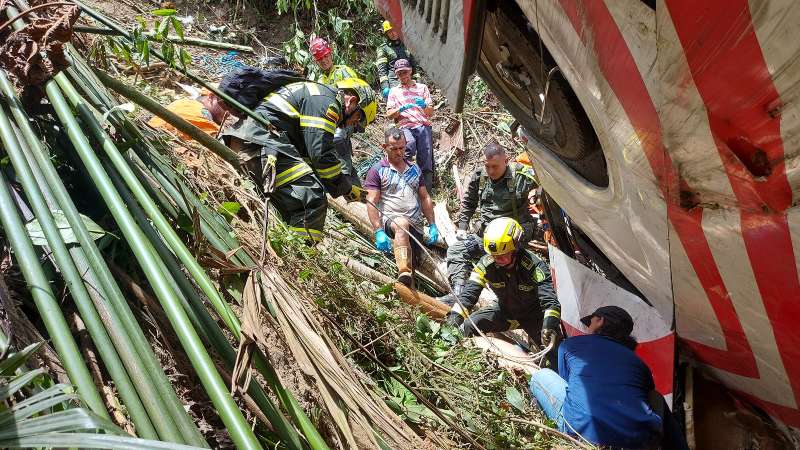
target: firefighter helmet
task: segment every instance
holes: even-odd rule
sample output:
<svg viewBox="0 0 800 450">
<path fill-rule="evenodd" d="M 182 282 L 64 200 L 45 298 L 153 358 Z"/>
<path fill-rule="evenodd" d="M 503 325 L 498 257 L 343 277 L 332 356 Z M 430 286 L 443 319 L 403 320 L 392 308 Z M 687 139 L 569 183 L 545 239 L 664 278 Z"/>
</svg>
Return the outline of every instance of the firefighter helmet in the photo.
<svg viewBox="0 0 800 450">
<path fill-rule="evenodd" d="M 393 28 L 391 24 L 388 20 L 385 20 L 382 24 L 382 28 L 384 33 L 385 33 L 389 31 Z"/>
<path fill-rule="evenodd" d="M 374 121 L 377 114 L 377 104 L 373 91 L 367 82 L 359 78 L 347 78 L 336 82 L 337 89 L 352 90 L 359 97 L 358 106 L 363 112 L 360 125 L 362 129 Z"/>
<path fill-rule="evenodd" d="M 484 248 L 487 253 L 493 256 L 499 256 L 508 254 L 516 251 L 520 244 L 520 240 L 523 233 L 523 229 L 517 221 L 511 218 L 502 217 L 493 220 L 488 224 L 484 232 Z"/>
</svg>

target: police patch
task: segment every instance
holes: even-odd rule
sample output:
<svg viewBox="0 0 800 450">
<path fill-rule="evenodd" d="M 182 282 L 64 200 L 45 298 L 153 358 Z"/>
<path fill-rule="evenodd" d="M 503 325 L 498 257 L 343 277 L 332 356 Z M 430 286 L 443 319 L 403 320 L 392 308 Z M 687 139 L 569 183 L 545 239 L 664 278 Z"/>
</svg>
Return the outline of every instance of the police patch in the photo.
<svg viewBox="0 0 800 450">
<path fill-rule="evenodd" d="M 537 283 L 541 283 L 545 280 L 546 276 L 544 272 L 541 268 L 537 267 L 534 272 L 534 279 Z"/>
<path fill-rule="evenodd" d="M 326 111 L 325 116 L 331 121 L 338 124 L 340 117 L 337 111 L 332 107 L 328 107 Z"/>
</svg>

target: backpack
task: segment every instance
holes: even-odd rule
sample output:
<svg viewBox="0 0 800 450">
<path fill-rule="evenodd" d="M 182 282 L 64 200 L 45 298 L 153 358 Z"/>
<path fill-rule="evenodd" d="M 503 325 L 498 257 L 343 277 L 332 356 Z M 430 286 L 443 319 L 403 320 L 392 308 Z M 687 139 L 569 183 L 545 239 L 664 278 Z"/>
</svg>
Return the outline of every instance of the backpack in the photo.
<svg viewBox="0 0 800 450">
<path fill-rule="evenodd" d="M 295 71 L 283 69 L 268 69 L 268 70 L 245 66 L 229 73 L 219 82 L 219 89 L 224 93 L 248 108 L 253 109 L 268 95 L 281 87 L 291 83 L 309 81 Z"/>
</svg>

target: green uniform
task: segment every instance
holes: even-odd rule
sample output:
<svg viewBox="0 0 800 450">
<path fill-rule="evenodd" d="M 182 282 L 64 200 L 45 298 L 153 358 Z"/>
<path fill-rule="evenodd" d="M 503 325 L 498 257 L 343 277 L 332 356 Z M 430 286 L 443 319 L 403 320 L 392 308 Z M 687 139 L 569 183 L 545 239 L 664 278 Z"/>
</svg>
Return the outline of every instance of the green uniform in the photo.
<svg viewBox="0 0 800 450">
<path fill-rule="evenodd" d="M 548 265 L 531 251 L 524 249 L 517 253 L 514 265 L 510 269 L 496 265 L 491 255 L 484 255 L 473 268 L 470 277 L 459 296 L 459 302 L 453 306 L 452 312 L 471 319 L 464 322 L 464 334 L 467 338 L 478 334 L 477 328 L 484 332 L 499 332 L 520 327 L 524 329 L 531 339 L 539 345 L 542 327 L 545 321 L 548 328 L 557 327 L 560 320 L 560 306 L 555 293 Z M 498 303 L 482 309 L 470 315 L 469 312 L 477 302 L 481 291 L 486 287 L 490 288 L 498 298 Z M 554 357 L 558 349 L 554 348 L 549 354 Z"/>
<path fill-rule="evenodd" d="M 333 65 L 330 71 L 326 74 L 321 74 L 320 77 L 319 82 L 327 85 L 334 86 L 338 81 L 349 78 L 360 78 L 356 72 L 347 65 Z"/>
<path fill-rule="evenodd" d="M 407 59 L 411 64 L 416 78 L 417 75 L 417 67 L 412 55 L 407 50 L 404 44 L 400 40 L 394 41 L 387 40 L 377 48 L 377 53 L 376 66 L 381 88 L 392 88 L 400 85 L 399 81 L 394 71 L 394 63 L 399 59 Z"/>
<path fill-rule="evenodd" d="M 508 217 L 518 220 L 524 231 L 521 241 L 522 246 L 532 239 L 535 224 L 528 208 L 528 193 L 536 187 L 533 171 L 528 167 L 519 163 L 511 162 L 502 178 L 496 181 L 490 179 L 484 169 L 476 170 L 470 179 L 462 201 L 457 223 L 458 230 L 468 230 L 470 221 L 477 209 L 481 216 L 477 227 L 478 235 L 470 234 L 466 239 L 458 241 L 448 248 L 447 257 L 448 272 L 451 285 L 456 291 L 468 275 L 473 265 L 484 252 L 481 239 L 485 226 L 495 218 Z"/>
<path fill-rule="evenodd" d="M 296 82 L 283 87 L 270 94 L 254 111 L 266 118 L 275 129 L 270 131 L 251 118 L 245 118 L 223 132 L 224 138 L 236 137 L 245 143 L 241 158 L 246 168 L 260 184 L 266 181 L 262 172 L 268 154 L 276 157 L 276 177 L 272 201 L 291 229 L 314 241 L 321 239 L 327 208 L 326 192 L 337 198 L 351 191 L 351 182 L 342 174 L 342 164 L 337 156 L 334 146 L 334 133 L 343 116 L 343 109 L 337 91 L 327 86 L 313 82 Z"/>
</svg>

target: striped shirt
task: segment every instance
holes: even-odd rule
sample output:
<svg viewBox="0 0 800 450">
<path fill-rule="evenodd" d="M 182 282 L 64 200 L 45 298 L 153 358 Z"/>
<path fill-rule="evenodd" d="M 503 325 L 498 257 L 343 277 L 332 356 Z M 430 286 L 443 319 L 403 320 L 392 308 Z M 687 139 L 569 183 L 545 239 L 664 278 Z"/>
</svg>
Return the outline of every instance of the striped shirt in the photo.
<svg viewBox="0 0 800 450">
<path fill-rule="evenodd" d="M 413 128 L 419 126 L 430 126 L 431 122 L 425 114 L 423 109 L 417 106 L 414 101 L 414 97 L 421 97 L 428 106 L 432 105 L 432 98 L 428 88 L 425 84 L 412 81 L 411 86 L 407 87 L 399 86 L 391 88 L 387 100 L 387 109 L 392 110 L 397 109 L 406 104 L 410 104 L 414 106 L 401 112 L 395 120 L 396 124 L 401 128 Z"/>
<path fill-rule="evenodd" d="M 387 158 L 383 158 L 369 169 L 364 185 L 367 190 L 378 190 L 381 194 L 377 207 L 389 218 L 402 217 L 407 218 L 412 226 L 419 231 L 423 230 L 424 223 L 419 194 L 420 187 L 425 185 L 421 169 L 415 164 L 406 162 L 407 168 L 401 173 L 391 166 Z"/>
</svg>

